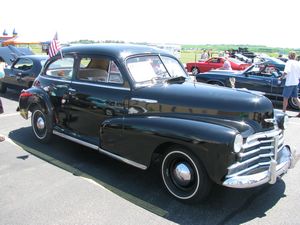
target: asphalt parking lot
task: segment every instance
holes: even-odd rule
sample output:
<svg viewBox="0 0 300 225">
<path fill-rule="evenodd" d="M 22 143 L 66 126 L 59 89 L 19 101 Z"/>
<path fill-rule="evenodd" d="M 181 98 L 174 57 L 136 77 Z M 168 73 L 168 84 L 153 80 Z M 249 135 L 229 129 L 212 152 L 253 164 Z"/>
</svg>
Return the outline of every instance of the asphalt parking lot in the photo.
<svg viewBox="0 0 300 225">
<path fill-rule="evenodd" d="M 79 145 L 57 137 L 49 145 L 42 144 L 32 137 L 30 122 L 25 120 L 16 112 L 18 95 L 15 91 L 8 91 L 8 93 L 0 95 L 4 105 L 5 113 L 0 115 L 0 134 L 7 136 L 5 141 L 0 143 L 0 225 L 73 224 L 214 224 L 300 224 L 300 216 L 298 212 L 300 207 L 299 195 L 300 177 L 300 163 L 275 184 L 244 190 L 231 189 L 219 186 L 215 186 L 209 199 L 201 204 L 187 205 L 177 201 L 164 190 L 157 168 L 153 167 L 146 171 L 140 170 L 112 159 Z M 286 132 L 286 142 L 299 152 L 300 142 L 299 135 L 300 119 L 291 117 L 289 127 Z M 289 115 L 294 116 L 297 112 L 288 111 Z"/>
</svg>

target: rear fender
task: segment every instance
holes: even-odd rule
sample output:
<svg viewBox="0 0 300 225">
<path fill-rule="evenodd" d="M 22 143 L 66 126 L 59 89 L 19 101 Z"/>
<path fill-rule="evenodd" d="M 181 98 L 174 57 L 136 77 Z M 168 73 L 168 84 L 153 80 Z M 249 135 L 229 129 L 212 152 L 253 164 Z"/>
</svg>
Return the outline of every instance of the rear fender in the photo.
<svg viewBox="0 0 300 225">
<path fill-rule="evenodd" d="M 47 92 L 39 88 L 33 87 L 32 88 L 25 90 L 22 91 L 20 96 L 19 99 L 19 108 L 21 116 L 25 118 L 26 119 L 28 119 L 28 113 L 32 108 L 33 106 L 37 104 L 44 108 L 47 115 L 48 114 L 52 119 L 53 113 L 53 108 L 54 108 L 50 100 L 50 98 Z"/>
</svg>

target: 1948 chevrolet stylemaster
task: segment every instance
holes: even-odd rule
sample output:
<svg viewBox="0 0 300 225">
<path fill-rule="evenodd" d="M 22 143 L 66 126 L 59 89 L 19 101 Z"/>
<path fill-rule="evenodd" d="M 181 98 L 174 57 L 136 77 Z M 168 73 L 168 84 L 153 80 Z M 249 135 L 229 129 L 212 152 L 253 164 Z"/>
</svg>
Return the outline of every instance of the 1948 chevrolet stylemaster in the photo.
<svg viewBox="0 0 300 225">
<path fill-rule="evenodd" d="M 234 188 L 249 188 L 268 183 L 275 183 L 277 178 L 287 172 L 296 162 L 294 153 L 284 142 L 284 132 L 287 116 L 273 109 L 272 104 L 266 97 L 246 90 L 240 90 L 197 83 L 190 79 L 181 63 L 173 56 L 162 50 L 145 46 L 118 44 L 94 45 L 73 46 L 62 49 L 63 59 L 59 54 L 48 60 L 31 88 L 23 91 L 19 99 L 19 108 L 22 116 L 28 120 L 31 111 L 32 130 L 36 138 L 43 142 L 48 142 L 53 134 L 89 147 L 114 158 L 142 169 L 147 169 L 155 159 L 159 163 L 162 179 L 168 192 L 178 199 L 189 202 L 199 201 L 208 195 L 212 182 Z"/>
</svg>

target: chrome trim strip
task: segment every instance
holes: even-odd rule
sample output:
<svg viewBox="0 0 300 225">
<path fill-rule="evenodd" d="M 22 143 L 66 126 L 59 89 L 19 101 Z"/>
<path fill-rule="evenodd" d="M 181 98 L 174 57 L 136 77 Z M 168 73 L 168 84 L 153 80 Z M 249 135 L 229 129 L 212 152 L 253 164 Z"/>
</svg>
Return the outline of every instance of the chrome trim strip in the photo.
<svg viewBox="0 0 300 225">
<path fill-rule="evenodd" d="M 262 162 L 264 163 L 259 163 L 252 166 L 243 170 L 242 170 L 230 175 L 227 175 L 226 178 L 228 178 L 228 179 L 233 177 L 240 176 L 238 175 L 246 173 L 254 169 L 258 168 L 262 166 L 269 166 L 270 164 L 270 162 Z"/>
<path fill-rule="evenodd" d="M 89 143 L 75 138 L 65 134 L 59 132 L 55 130 L 53 130 L 53 134 L 54 134 L 61 137 L 69 140 L 82 145 L 93 149 L 96 150 L 98 150 L 98 146 L 94 145 Z"/>
<path fill-rule="evenodd" d="M 259 140 L 254 141 L 251 137 L 251 141 L 249 141 L 253 143 L 250 143 L 246 142 L 243 146 L 244 149 L 250 148 L 257 145 L 262 144 L 268 143 L 272 143 L 273 141 L 272 139 L 257 141 Z M 279 134 L 280 143 L 283 143 L 284 139 L 283 135 L 281 134 L 283 133 Z M 266 137 L 269 138 L 273 138 L 271 137 Z"/>
<path fill-rule="evenodd" d="M 71 83 L 71 80 L 62 79 L 54 78 L 43 75 L 43 76 L 40 77 L 43 79 L 44 79 L 56 81 L 68 83 Z"/>
<path fill-rule="evenodd" d="M 147 166 L 143 165 L 127 159 L 120 156 L 119 156 L 107 151 L 100 148 L 97 149 L 100 151 L 100 152 L 113 158 L 126 163 L 139 168 L 145 170 L 147 169 Z"/>
<path fill-rule="evenodd" d="M 244 157 L 254 154 L 261 151 L 262 150 L 266 150 L 270 149 L 270 150 L 274 148 L 271 146 L 266 146 L 262 147 L 256 148 L 250 151 L 243 153 L 239 153 L 239 157 L 243 158 Z"/>
<path fill-rule="evenodd" d="M 234 164 L 229 167 L 228 166 L 228 170 L 230 170 L 234 169 L 238 167 L 240 167 L 246 164 L 248 164 L 252 162 L 261 158 L 271 157 L 274 156 L 274 153 L 269 153 L 267 154 L 261 154 L 255 157 L 249 159 L 245 161 L 239 162 Z"/>
<path fill-rule="evenodd" d="M 153 99 L 149 99 L 137 98 L 132 98 L 129 100 L 143 102 L 148 103 L 152 103 L 153 104 L 158 103 L 158 101 Z"/>
<path fill-rule="evenodd" d="M 72 81 L 72 83 L 77 84 L 96 87 L 106 88 L 120 90 L 125 90 L 129 91 L 131 90 L 130 88 L 122 87 L 112 86 L 100 84 L 91 83 L 87 83 L 78 81 Z"/>
<path fill-rule="evenodd" d="M 262 133 L 257 133 L 248 137 L 246 141 L 247 143 L 260 138 L 269 138 L 274 137 L 281 134 L 282 131 L 280 130 L 270 130 L 272 131 L 260 132 Z"/>
<path fill-rule="evenodd" d="M 272 184 L 276 182 L 276 178 L 282 175 L 288 171 L 288 169 L 292 168 L 294 163 L 293 160 L 295 157 L 295 153 L 288 148 L 290 147 L 284 146 L 283 151 L 279 160 L 277 161 L 281 163 L 278 163 L 274 160 L 270 161 L 270 165 L 268 170 L 258 173 L 250 175 L 238 176 L 240 175 L 235 174 L 235 176 L 227 176 L 224 181 L 222 185 L 233 188 L 250 188 L 254 187 L 259 186 L 268 182 Z"/>
<path fill-rule="evenodd" d="M 69 80 L 61 79 L 54 78 L 43 75 L 44 76 L 40 76 L 44 79 L 46 79 L 56 81 L 70 83 L 78 84 L 83 85 L 99 87 L 106 88 L 121 90 L 126 90 L 130 91 L 131 90 L 130 88 L 120 87 L 105 85 L 91 83 L 87 83 L 78 81 L 73 81 Z"/>
<path fill-rule="evenodd" d="M 122 157 L 114 154 L 98 147 L 99 146 L 94 145 L 84 141 L 78 139 L 65 134 L 61 133 L 57 131 L 53 130 L 53 134 L 74 142 L 82 145 L 93 149 L 98 151 L 110 157 L 118 160 L 128 164 L 134 166 L 143 170 L 147 170 L 147 166 L 143 165 L 128 159 Z"/>
</svg>

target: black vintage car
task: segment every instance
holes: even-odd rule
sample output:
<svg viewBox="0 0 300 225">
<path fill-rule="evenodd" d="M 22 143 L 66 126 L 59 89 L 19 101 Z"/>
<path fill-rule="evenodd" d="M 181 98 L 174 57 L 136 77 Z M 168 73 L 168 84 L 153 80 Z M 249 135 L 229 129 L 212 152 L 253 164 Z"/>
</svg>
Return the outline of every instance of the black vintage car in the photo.
<svg viewBox="0 0 300 225">
<path fill-rule="evenodd" d="M 31 122 L 34 136 L 42 142 L 49 142 L 53 134 L 88 147 L 129 164 L 144 170 L 159 163 L 162 180 L 169 193 L 179 200 L 191 202 L 202 200 L 209 194 L 211 184 L 215 183 L 234 188 L 249 188 L 268 183 L 275 183 L 278 176 L 282 175 L 295 164 L 294 154 L 284 142 L 283 130 L 287 116 L 273 109 L 272 104 L 266 97 L 243 90 L 236 90 L 198 83 L 189 79 L 182 64 L 173 56 L 159 49 L 136 45 L 116 44 L 69 46 L 62 50 L 63 59 L 59 54 L 49 59 L 31 88 L 22 92 L 19 99 L 20 114 L 27 120 L 31 114 Z"/>
<path fill-rule="evenodd" d="M 43 65 L 48 58 L 48 56 L 44 55 L 26 55 L 24 56 L 20 56 L 15 60 L 11 66 L 12 67 L 6 68 L 4 70 L 6 75 L 2 78 L 0 78 L 0 93 L 5 93 L 7 89 L 8 88 L 20 90 L 29 88 L 32 84 L 36 77 L 37 77 L 41 70 Z"/>
<path fill-rule="evenodd" d="M 196 80 L 199 82 L 207 83 L 221 86 L 232 87 L 231 82 L 234 82 L 234 88 L 245 88 L 251 90 L 258 91 L 264 93 L 272 102 L 277 103 L 281 103 L 283 100 L 282 93 L 285 81 L 285 80 L 278 79 L 282 76 L 282 72 L 277 69 L 272 65 L 266 63 L 262 63 L 253 65 L 243 71 L 216 70 L 209 71 L 209 72 L 196 75 Z M 289 98 L 289 106 L 294 109 L 298 109 L 297 103 L 295 102 L 293 98 Z M 300 97 L 300 90 L 298 94 Z M 300 89 L 300 83 L 299 86 Z"/>
</svg>

